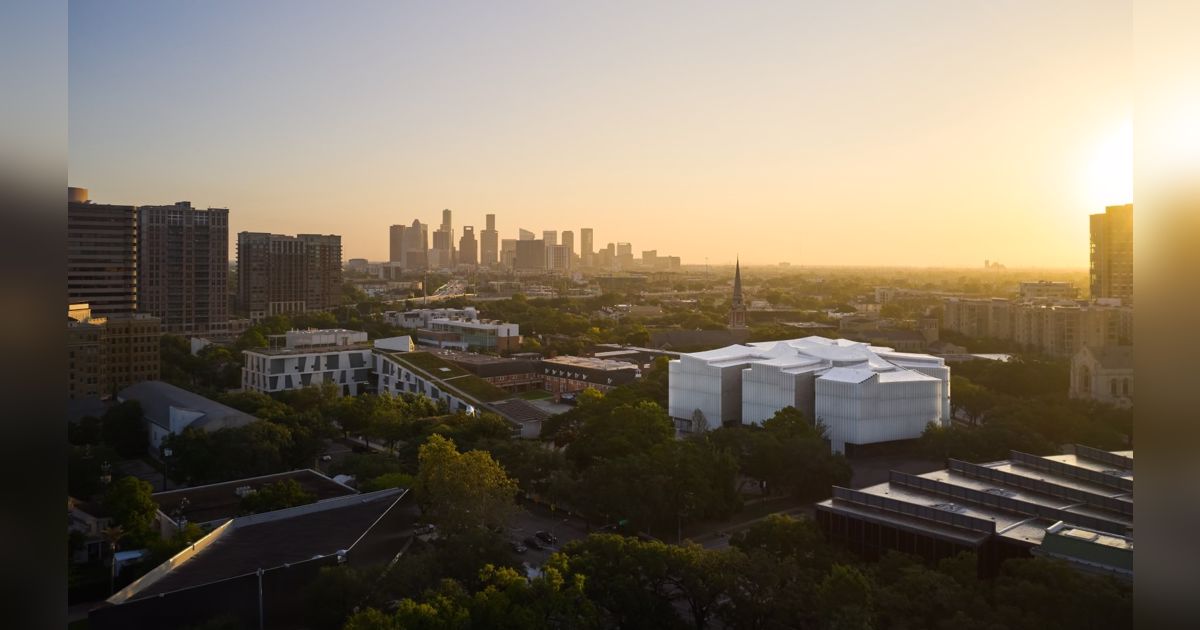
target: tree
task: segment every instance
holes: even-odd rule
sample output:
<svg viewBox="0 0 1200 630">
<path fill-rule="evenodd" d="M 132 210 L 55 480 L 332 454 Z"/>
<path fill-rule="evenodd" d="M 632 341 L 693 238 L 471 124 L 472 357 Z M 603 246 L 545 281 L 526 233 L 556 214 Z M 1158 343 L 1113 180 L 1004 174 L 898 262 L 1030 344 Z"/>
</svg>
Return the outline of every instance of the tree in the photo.
<svg viewBox="0 0 1200 630">
<path fill-rule="evenodd" d="M 822 620 L 822 627 L 839 630 L 868 630 L 873 628 L 873 586 L 867 576 L 856 567 L 842 564 L 835 564 L 818 588 L 817 595 L 818 611 Z"/>
<path fill-rule="evenodd" d="M 255 514 L 308 504 L 316 501 L 316 496 L 306 490 L 297 482 L 293 479 L 286 479 L 262 486 L 255 491 L 242 497 L 240 504 L 240 511 L 244 514 Z"/>
<path fill-rule="evenodd" d="M 83 417 L 76 422 L 69 422 L 67 428 L 68 442 L 73 445 L 98 445 L 102 439 L 102 423 L 100 419 L 90 415 Z"/>
<path fill-rule="evenodd" d="M 513 502 L 517 485 L 488 453 L 478 450 L 459 453 L 453 440 L 434 434 L 420 447 L 415 494 L 424 515 L 448 537 L 486 527 L 503 525 L 515 507 Z"/>
<path fill-rule="evenodd" d="M 674 437 L 674 427 L 665 411 L 653 402 L 642 402 L 635 405 L 622 405 L 606 413 L 590 417 L 584 422 L 577 438 L 567 447 L 566 456 L 583 469 L 598 459 L 610 459 L 648 450 L 659 444 L 665 443 Z"/>
<path fill-rule="evenodd" d="M 104 442 L 117 451 L 123 458 L 135 458 L 146 454 L 149 444 L 148 431 L 146 427 L 140 403 L 134 400 L 130 400 L 115 405 L 107 410 L 102 418 L 102 434 Z"/>
<path fill-rule="evenodd" d="M 395 488 L 412 488 L 415 483 L 415 478 L 410 474 L 399 472 L 387 473 L 359 483 L 358 488 L 361 492 L 369 492 L 386 489 Z"/>
<path fill-rule="evenodd" d="M 124 540 L 137 548 L 151 541 L 156 534 L 154 528 L 158 507 L 152 497 L 153 488 L 150 483 L 132 476 L 124 476 L 112 483 L 104 498 L 104 507 L 112 517 L 113 523 L 122 530 Z"/>
</svg>

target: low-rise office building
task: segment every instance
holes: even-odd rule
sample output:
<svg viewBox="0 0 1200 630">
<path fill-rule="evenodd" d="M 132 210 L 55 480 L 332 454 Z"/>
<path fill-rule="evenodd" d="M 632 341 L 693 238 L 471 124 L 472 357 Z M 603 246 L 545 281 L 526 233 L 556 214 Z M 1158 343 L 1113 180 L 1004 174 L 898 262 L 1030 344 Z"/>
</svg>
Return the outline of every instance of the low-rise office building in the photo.
<svg viewBox="0 0 1200 630">
<path fill-rule="evenodd" d="M 579 392 L 590 387 L 604 393 L 618 386 L 630 383 L 640 377 L 640 370 L 637 364 L 624 361 L 590 357 L 561 356 L 541 360 L 540 366 L 545 390 L 555 394 Z"/>
<path fill-rule="evenodd" d="M 830 539 L 845 545 L 871 560 L 890 550 L 919 555 L 932 562 L 966 551 L 977 553 L 980 573 L 993 576 L 1003 560 L 1039 554 L 1065 559 L 1082 568 L 1125 578 L 1132 578 L 1133 484 L 1133 452 L 1109 452 L 1076 445 L 1069 454 L 1041 457 L 1013 450 L 1008 460 L 979 465 L 951 458 L 948 469 L 917 475 L 892 470 L 888 482 L 856 490 L 834 486 L 831 498 L 816 504 L 818 523 Z"/>
<path fill-rule="evenodd" d="M 684 354 L 669 363 L 669 412 L 681 432 L 700 431 L 730 423 L 759 424 L 785 407 L 795 407 L 811 419 L 826 426 L 833 451 L 844 452 L 847 445 L 860 445 L 918 438 L 930 422 L 945 425 L 950 421 L 950 370 L 940 358 L 929 355 L 897 352 L 889 348 L 849 340 L 808 337 L 799 339 L 735 345 L 704 352 Z"/>
<path fill-rule="evenodd" d="M 327 384 L 336 385 L 340 395 L 356 395 L 368 389 L 371 383 L 372 351 L 365 332 L 336 329 L 316 330 L 292 330 L 284 335 L 275 335 L 270 338 L 271 348 L 243 350 L 244 362 L 242 383 L 245 390 L 271 393 Z"/>
</svg>

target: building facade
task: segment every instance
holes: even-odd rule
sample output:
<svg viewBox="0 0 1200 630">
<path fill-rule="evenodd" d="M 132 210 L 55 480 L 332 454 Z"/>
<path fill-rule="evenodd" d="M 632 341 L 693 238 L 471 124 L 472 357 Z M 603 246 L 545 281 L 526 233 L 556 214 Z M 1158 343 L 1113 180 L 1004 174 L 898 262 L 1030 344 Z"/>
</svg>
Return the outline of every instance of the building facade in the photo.
<svg viewBox="0 0 1200 630">
<path fill-rule="evenodd" d="M 1012 450 L 1009 460 L 980 464 L 950 459 L 948 469 L 917 475 L 891 470 L 888 482 L 855 490 L 834 486 L 831 498 L 816 504 L 817 522 L 828 538 L 873 561 L 889 550 L 918 555 L 932 563 L 967 550 L 976 553 L 979 573 L 992 577 L 1005 559 L 1045 555 L 1062 558 L 1080 570 L 1096 571 L 1124 579 L 1132 579 L 1133 519 L 1133 452 L 1109 452 L 1076 445 L 1067 454 L 1041 457 Z M 1060 536 L 1068 536 L 1080 545 L 1063 545 Z"/>
<path fill-rule="evenodd" d="M 795 407 L 813 421 L 825 425 L 833 450 L 842 453 L 847 446 L 918 438 L 929 423 L 944 425 L 950 422 L 950 370 L 942 359 L 930 355 L 903 353 L 850 340 L 808 337 L 790 340 L 741 344 L 704 352 L 684 354 L 669 363 L 669 412 L 681 432 L 700 431 L 732 423 L 760 424 L 785 407 Z"/>
<path fill-rule="evenodd" d="M 515 251 L 514 270 L 523 271 L 545 270 L 546 266 L 546 248 L 543 240 L 518 240 L 515 244 Z"/>
<path fill-rule="evenodd" d="M 329 384 L 335 385 L 340 395 L 356 396 L 370 387 L 373 361 L 372 351 L 365 332 L 336 329 L 322 330 L 296 330 L 271 337 L 272 348 L 243 350 L 244 364 L 242 372 L 242 385 L 244 390 L 271 393 Z"/>
<path fill-rule="evenodd" d="M 1062 281 L 1020 282 L 1018 289 L 1018 294 L 1021 299 L 1049 299 L 1072 300 L 1078 298 L 1078 290 L 1073 283 Z"/>
<path fill-rule="evenodd" d="M 228 208 L 194 208 L 187 201 L 168 206 L 142 206 L 138 208 L 139 226 L 138 251 L 139 311 L 160 317 L 165 332 L 185 335 L 194 334 L 201 335 L 227 332 L 229 316 L 228 275 Z"/>
<path fill-rule="evenodd" d="M 591 387 L 604 393 L 618 386 L 628 384 L 640 377 L 640 370 L 637 365 L 623 361 L 590 357 L 560 356 L 540 361 L 540 366 L 545 390 L 555 394 L 574 393 Z"/>
<path fill-rule="evenodd" d="M 1121 407 L 1131 407 L 1133 403 L 1133 355 L 1132 346 L 1105 346 L 1101 347 L 1085 346 L 1071 358 L 1071 381 L 1069 393 L 1071 398 L 1088 399 Z"/>
<path fill-rule="evenodd" d="M 238 236 L 238 294 L 240 307 L 255 321 L 277 314 L 300 313 L 335 309 L 340 305 L 343 274 L 341 262 L 341 237 L 336 235 L 304 235 L 292 236 L 263 233 L 241 232 Z"/>
<path fill-rule="evenodd" d="M 1120 299 L 1122 304 L 1132 304 L 1133 298 L 1133 205 L 1108 206 L 1104 213 L 1090 215 L 1090 260 L 1089 275 L 1091 299 L 1104 298 Z"/>
<path fill-rule="evenodd" d="M 67 236 L 67 304 L 88 303 L 94 316 L 127 315 L 136 312 L 138 300 L 137 264 L 138 244 L 137 213 L 133 206 L 96 204 L 89 201 L 87 189 L 71 187 L 68 191 Z"/>
<path fill-rule="evenodd" d="M 499 255 L 499 236 L 495 226 L 495 214 L 487 214 L 485 218 L 486 222 L 486 228 L 481 232 L 480 241 L 480 264 L 487 267 L 494 267 L 499 264 L 500 260 Z"/>
<path fill-rule="evenodd" d="M 479 264 L 478 257 L 478 243 L 476 239 L 473 226 L 464 226 L 462 235 L 459 240 L 458 257 L 457 264 L 464 265 L 475 266 Z"/>
</svg>

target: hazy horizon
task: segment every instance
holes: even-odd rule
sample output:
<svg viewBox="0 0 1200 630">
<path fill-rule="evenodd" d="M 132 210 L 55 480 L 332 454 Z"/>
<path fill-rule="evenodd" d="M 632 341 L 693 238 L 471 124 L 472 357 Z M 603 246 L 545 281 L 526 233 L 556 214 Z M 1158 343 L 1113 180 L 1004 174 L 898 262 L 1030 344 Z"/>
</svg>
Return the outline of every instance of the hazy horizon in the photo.
<svg viewBox="0 0 1200 630">
<path fill-rule="evenodd" d="M 1131 201 L 1130 3 L 1113 1 L 972 5 L 930 1 L 864 8 L 800 3 L 558 6 L 527 3 L 430 5 L 218 2 L 69 4 L 70 185 L 84 187 L 98 203 L 166 204 L 181 200 L 230 209 L 230 232 L 341 233 L 345 258 L 386 259 L 389 225 L 417 220 L 437 226 L 442 208 L 453 209 L 456 238 L 465 224 L 483 230 L 484 214 L 495 213 L 502 238 L 515 238 L 518 229 L 563 231 L 594 227 L 596 248 L 622 240 L 697 265 L 790 263 L 795 267 L 977 268 L 986 258 L 1015 268 L 1076 270 L 1088 264 L 1088 214 Z"/>
</svg>

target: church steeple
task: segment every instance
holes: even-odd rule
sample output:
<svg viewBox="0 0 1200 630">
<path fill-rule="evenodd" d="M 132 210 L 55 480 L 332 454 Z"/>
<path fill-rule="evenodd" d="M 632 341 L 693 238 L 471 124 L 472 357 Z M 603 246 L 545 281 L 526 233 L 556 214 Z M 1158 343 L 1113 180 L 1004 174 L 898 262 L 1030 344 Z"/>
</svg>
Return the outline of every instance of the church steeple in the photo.
<svg viewBox="0 0 1200 630">
<path fill-rule="evenodd" d="M 729 316 L 729 329 L 746 329 L 746 309 L 744 302 L 740 271 L 740 256 L 735 263 L 735 272 L 731 310 Z"/>
<path fill-rule="evenodd" d="M 735 263 L 735 275 L 733 289 L 733 305 L 743 305 L 743 296 L 740 272 L 740 257 Z"/>
</svg>

